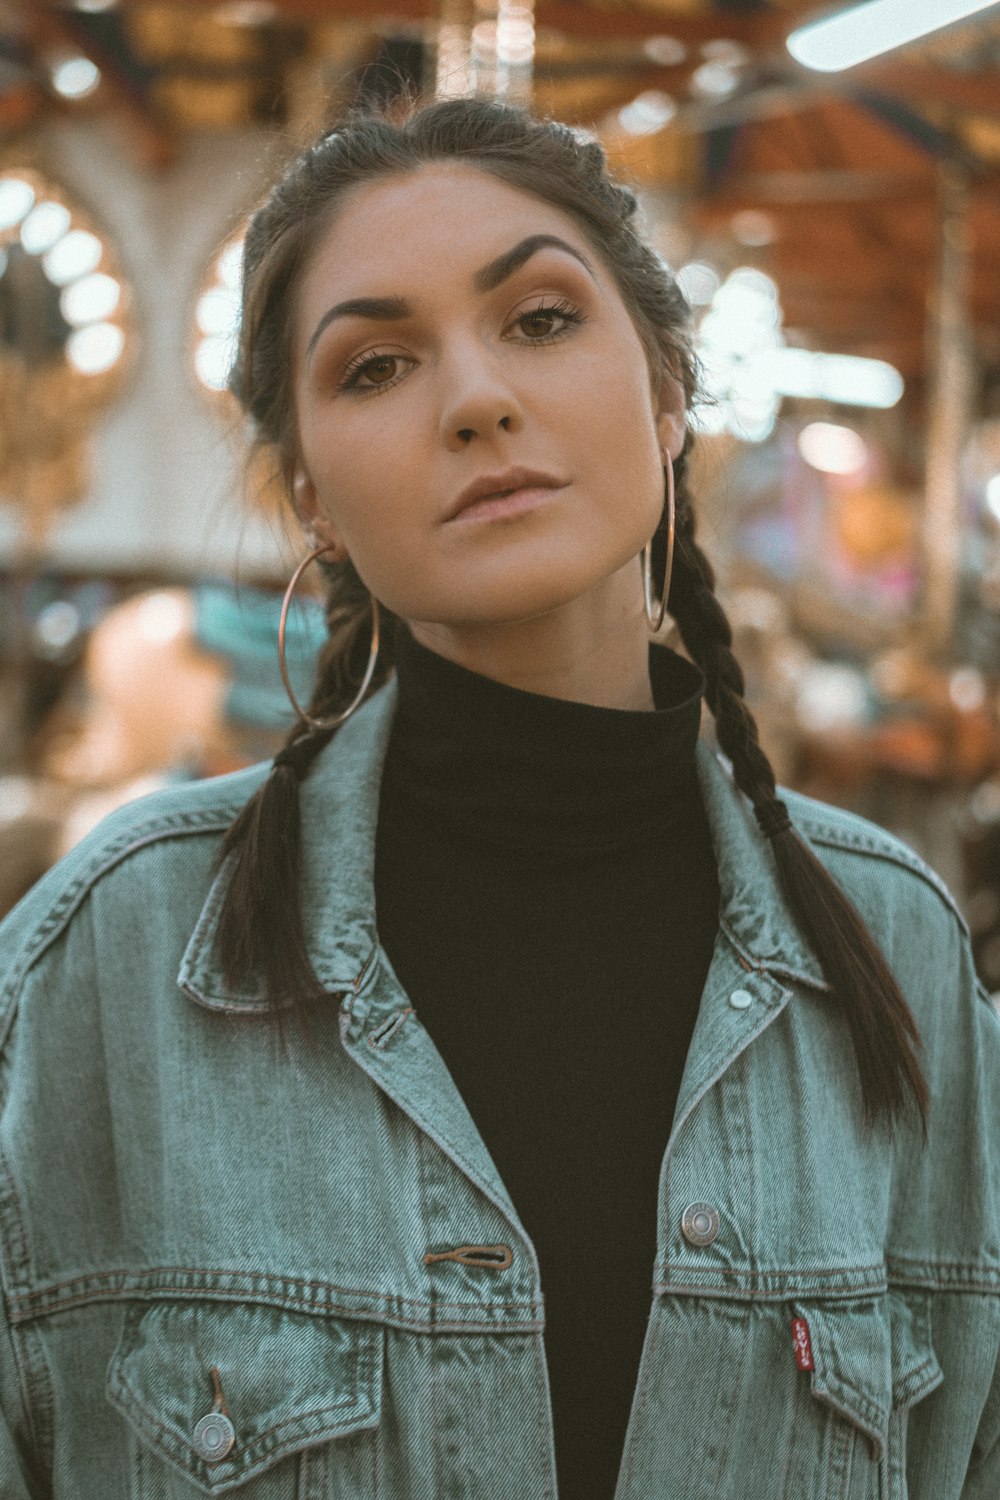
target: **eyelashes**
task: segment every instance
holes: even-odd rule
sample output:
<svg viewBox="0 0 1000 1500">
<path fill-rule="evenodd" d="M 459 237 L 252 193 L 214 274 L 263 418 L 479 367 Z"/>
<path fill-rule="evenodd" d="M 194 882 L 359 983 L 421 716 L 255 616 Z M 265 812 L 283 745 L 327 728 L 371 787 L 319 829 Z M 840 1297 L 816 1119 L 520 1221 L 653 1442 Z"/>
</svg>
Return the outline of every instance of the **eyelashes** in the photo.
<svg viewBox="0 0 1000 1500">
<path fill-rule="evenodd" d="M 343 391 L 363 392 L 367 394 L 378 394 L 396 384 L 400 377 L 396 375 L 392 380 L 379 381 L 369 386 L 363 386 L 359 384 L 361 377 L 371 371 L 375 371 L 378 367 L 401 361 L 403 356 L 386 353 L 372 356 L 359 356 L 347 366 L 338 388 Z"/>
<path fill-rule="evenodd" d="M 338 385 L 338 390 L 361 396 L 378 395 L 394 387 L 402 377 L 399 372 L 390 379 L 362 385 L 362 377 L 395 363 L 403 362 L 408 356 L 388 353 L 363 353 L 349 362 Z M 545 301 L 519 315 L 512 326 L 523 325 L 532 320 L 558 320 L 560 325 L 556 330 L 540 337 L 527 337 L 519 341 L 528 345 L 546 345 L 558 341 L 586 321 L 586 317 L 579 308 L 564 298 Z"/>
<path fill-rule="evenodd" d="M 535 318 L 548 318 L 559 317 L 564 327 L 540 339 L 528 339 L 529 343 L 549 343 L 560 337 L 570 327 L 580 325 L 585 319 L 581 311 L 566 299 L 560 299 L 554 302 L 544 302 L 522 314 L 515 320 L 515 324 L 521 324 Z"/>
</svg>

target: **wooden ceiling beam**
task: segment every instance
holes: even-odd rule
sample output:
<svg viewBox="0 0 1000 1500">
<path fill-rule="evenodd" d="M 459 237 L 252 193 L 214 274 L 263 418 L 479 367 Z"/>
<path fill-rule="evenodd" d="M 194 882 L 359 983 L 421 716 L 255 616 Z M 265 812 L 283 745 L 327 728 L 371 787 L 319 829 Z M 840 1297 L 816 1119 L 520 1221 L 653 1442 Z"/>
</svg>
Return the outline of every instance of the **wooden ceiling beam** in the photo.
<svg viewBox="0 0 1000 1500">
<path fill-rule="evenodd" d="M 643 39 L 654 36 L 669 36 L 690 46 L 718 39 L 731 39 L 751 48 L 769 48 L 782 43 L 795 24 L 788 15 L 769 11 L 738 12 L 718 10 L 670 15 L 649 10 L 600 9 L 596 7 L 566 4 L 564 0 L 536 0 L 536 23 L 583 39 L 604 40 Z"/>
<path fill-rule="evenodd" d="M 792 9 L 743 12 L 722 10 L 669 15 L 652 10 L 570 3 L 566 0 L 536 0 L 535 23 L 583 41 L 642 41 L 654 36 L 668 36 L 690 46 L 721 39 L 731 39 L 789 68 L 788 84 L 806 85 L 817 76 L 792 65 L 783 44 L 801 16 L 809 14 L 814 6 L 803 2 L 798 14 Z M 1000 112 L 1000 93 L 995 72 L 984 70 L 971 72 L 918 63 L 893 60 L 876 61 L 852 70 L 842 81 L 824 75 L 824 90 L 850 89 L 859 82 L 875 84 L 890 91 L 992 115 Z M 378 31 L 395 22 L 433 21 L 440 12 L 439 0 L 271 0 L 278 12 L 292 20 L 365 21 Z M 178 9 L 216 10 L 221 0 L 164 0 Z M 139 0 L 121 0 L 125 8 Z"/>
<path fill-rule="evenodd" d="M 897 200 L 911 201 L 915 198 L 933 198 L 936 191 L 936 175 L 930 165 L 925 173 L 903 173 L 857 168 L 796 170 L 736 174 L 722 193 L 705 198 L 702 203 L 702 210 L 726 214 L 749 208 L 767 207 L 775 209 L 874 201 L 880 203 Z"/>
<path fill-rule="evenodd" d="M 715 12 L 669 15 L 646 10 L 599 7 L 569 3 L 565 0 L 536 0 L 535 19 L 537 27 L 547 27 L 582 40 L 617 41 L 667 35 L 689 45 L 726 38 L 751 47 L 774 47 L 793 28 L 794 18 L 787 13 L 759 12 L 747 13 Z M 375 31 L 395 21 L 435 20 L 440 10 L 438 0 L 272 0 L 277 10 L 294 20 L 341 20 L 366 21 Z M 216 9 L 221 0 L 166 0 L 180 8 Z"/>
<path fill-rule="evenodd" d="M 909 337 L 913 332 L 916 301 L 873 297 L 851 298 L 845 287 L 839 297 L 822 296 L 814 297 L 807 293 L 795 295 L 782 282 L 779 286 L 785 326 L 803 326 L 836 330 L 842 335 L 853 334 L 859 339 L 876 338 L 888 340 Z"/>
<path fill-rule="evenodd" d="M 836 286 L 856 287 L 860 295 L 884 290 L 891 272 L 894 284 L 898 285 L 901 277 L 900 258 L 892 254 L 876 258 L 870 254 L 844 263 L 842 240 L 838 239 L 833 249 L 828 248 L 823 236 L 821 226 L 817 223 L 812 234 L 792 240 L 786 238 L 770 247 L 771 259 L 787 275 L 815 278 Z M 933 236 L 929 230 L 926 247 L 919 249 L 915 246 L 909 246 L 907 274 L 916 274 L 922 278 L 929 270 L 934 258 Z"/>
<path fill-rule="evenodd" d="M 883 91 L 901 95 L 908 100 L 948 105 L 963 111 L 992 116 L 1000 116 L 1000 78 L 995 70 L 966 71 L 904 62 L 888 62 L 852 70 L 852 83 L 860 87 L 874 86 Z"/>
<path fill-rule="evenodd" d="M 778 285 L 782 303 L 794 301 L 798 305 L 808 304 L 820 317 L 826 308 L 833 308 L 833 317 L 850 307 L 879 308 L 926 307 L 933 263 L 929 258 L 920 264 L 916 281 L 901 281 L 895 269 L 865 269 L 852 276 L 849 269 L 832 260 L 825 263 L 817 261 L 809 272 L 779 257 L 770 257 L 765 268 Z M 968 292 L 970 300 L 985 317 L 992 308 L 993 322 L 1000 322 L 1000 294 L 990 261 L 986 261 L 970 273 Z"/>
</svg>

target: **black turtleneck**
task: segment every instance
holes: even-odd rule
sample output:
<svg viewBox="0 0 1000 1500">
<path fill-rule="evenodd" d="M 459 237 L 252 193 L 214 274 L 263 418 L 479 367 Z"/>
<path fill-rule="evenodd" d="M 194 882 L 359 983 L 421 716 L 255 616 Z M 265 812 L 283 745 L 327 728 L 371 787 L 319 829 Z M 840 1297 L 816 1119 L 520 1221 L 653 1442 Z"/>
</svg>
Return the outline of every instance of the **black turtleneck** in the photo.
<svg viewBox="0 0 1000 1500">
<path fill-rule="evenodd" d="M 419 645 L 401 628 L 397 659 L 399 698 L 381 785 L 374 882 L 379 936 L 400 981 L 449 1068 L 537 1251 L 546 1310 L 546 1342 L 561 1500 L 612 1500 L 651 1302 L 659 1172 L 719 919 L 716 867 L 694 763 L 703 683 L 695 667 L 667 649 L 649 647 L 655 712 L 610 710 L 523 692 L 463 669 Z"/>
</svg>

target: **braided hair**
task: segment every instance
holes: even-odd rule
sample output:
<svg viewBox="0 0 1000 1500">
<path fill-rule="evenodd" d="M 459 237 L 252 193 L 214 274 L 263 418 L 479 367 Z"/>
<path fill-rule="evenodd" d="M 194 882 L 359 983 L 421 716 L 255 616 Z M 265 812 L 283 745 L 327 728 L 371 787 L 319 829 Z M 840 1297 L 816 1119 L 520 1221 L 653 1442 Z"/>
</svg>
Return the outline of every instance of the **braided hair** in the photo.
<svg viewBox="0 0 1000 1500">
<path fill-rule="evenodd" d="M 272 450 L 289 492 L 297 452 L 290 347 L 294 300 L 303 271 L 349 188 L 442 161 L 464 161 L 565 211 L 578 224 L 611 275 L 639 336 L 655 386 L 668 376 L 681 385 L 690 408 L 698 385 L 689 308 L 671 272 L 636 229 L 637 197 L 611 176 L 601 144 L 507 102 L 472 96 L 380 112 L 354 112 L 290 165 L 252 220 L 245 242 L 241 336 L 230 384 L 248 416 L 257 446 Z M 744 696 L 744 675 L 732 652 L 732 629 L 717 597 L 712 567 L 695 539 L 695 511 L 687 486 L 691 432 L 675 464 L 676 544 L 668 604 L 687 652 L 703 671 L 719 742 L 770 843 L 789 905 L 811 943 L 847 1024 L 856 1055 L 865 1121 L 893 1124 L 910 1105 L 926 1116 L 927 1092 L 916 1054 L 920 1039 L 909 1008 L 860 914 L 793 827 Z M 229 829 L 219 857 L 232 865 L 218 930 L 218 954 L 228 983 L 262 981 L 276 1017 L 290 1006 L 306 1021 L 311 1006 L 325 999 L 306 952 L 299 894 L 300 856 L 299 785 L 334 732 L 302 721 L 293 729 L 264 783 Z M 369 596 L 351 561 L 326 562 L 328 641 L 321 655 L 309 716 L 322 719 L 341 713 L 356 693 L 368 656 Z M 397 620 L 382 604 L 382 649 L 370 693 L 392 673 Z M 665 563 L 666 514 L 652 542 L 654 568 Z"/>
<path fill-rule="evenodd" d="M 675 468 L 676 502 L 676 542 L 668 605 L 687 651 L 705 673 L 707 702 L 714 718 L 718 743 L 732 764 L 735 782 L 750 800 L 759 826 L 771 843 L 784 892 L 817 957 L 849 1027 L 857 1061 L 866 1119 L 898 1117 L 911 1099 L 925 1119 L 928 1091 L 914 1051 L 921 1041 L 911 1011 L 859 912 L 794 828 L 786 805 L 777 795 L 774 771 L 759 741 L 757 724 L 744 698 L 745 678 L 732 649 L 732 628 L 714 591 L 713 567 L 695 539 L 695 514 L 686 483 L 687 443 Z"/>
</svg>

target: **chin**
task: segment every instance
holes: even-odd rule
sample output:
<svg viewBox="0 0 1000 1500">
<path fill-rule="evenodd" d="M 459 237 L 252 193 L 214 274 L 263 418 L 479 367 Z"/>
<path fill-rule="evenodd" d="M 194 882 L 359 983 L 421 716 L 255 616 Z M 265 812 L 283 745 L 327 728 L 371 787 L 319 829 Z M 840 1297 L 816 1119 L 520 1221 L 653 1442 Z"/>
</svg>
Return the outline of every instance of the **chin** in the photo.
<svg viewBox="0 0 1000 1500">
<path fill-rule="evenodd" d="M 599 594 L 603 585 L 613 588 L 612 581 L 620 570 L 617 566 L 610 572 L 577 571 L 548 569 L 527 577 L 523 569 L 505 578 L 494 575 L 473 593 L 463 588 L 463 598 L 440 603 L 436 616 L 425 615 L 421 618 L 438 618 L 442 624 L 479 626 L 506 625 L 540 619 Z M 639 598 L 639 579 L 637 571 L 629 593 Z"/>
</svg>

